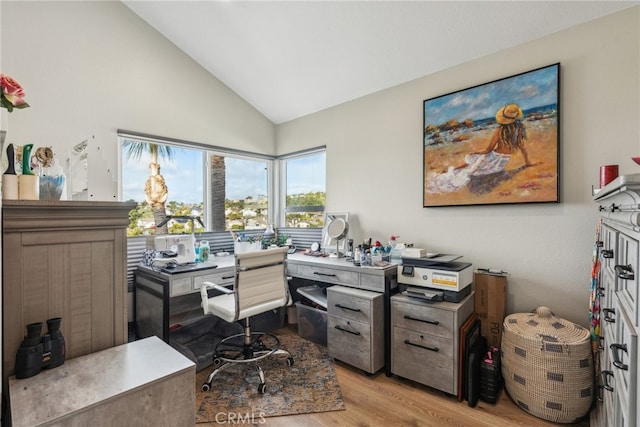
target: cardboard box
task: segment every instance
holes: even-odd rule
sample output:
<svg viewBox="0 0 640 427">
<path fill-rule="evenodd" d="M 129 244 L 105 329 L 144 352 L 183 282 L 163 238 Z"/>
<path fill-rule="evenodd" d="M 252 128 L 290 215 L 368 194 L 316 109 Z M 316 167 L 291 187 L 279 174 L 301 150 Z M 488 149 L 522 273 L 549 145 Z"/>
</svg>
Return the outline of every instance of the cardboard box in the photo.
<svg viewBox="0 0 640 427">
<path fill-rule="evenodd" d="M 506 312 L 506 291 L 507 279 L 506 274 L 491 274 L 475 270 L 474 275 L 475 301 L 475 311 L 481 321 L 481 333 L 487 340 L 487 344 L 490 346 L 500 347 L 503 327 L 503 322 Z"/>
</svg>

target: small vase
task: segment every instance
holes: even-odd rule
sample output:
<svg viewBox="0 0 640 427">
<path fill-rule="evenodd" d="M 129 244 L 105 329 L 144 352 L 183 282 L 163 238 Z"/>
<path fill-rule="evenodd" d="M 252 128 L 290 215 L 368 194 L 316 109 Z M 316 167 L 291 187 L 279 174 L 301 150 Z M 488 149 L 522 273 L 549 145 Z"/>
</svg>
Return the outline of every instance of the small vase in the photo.
<svg viewBox="0 0 640 427">
<path fill-rule="evenodd" d="M 39 196 L 40 200 L 58 201 L 61 197 L 64 188 L 65 180 L 65 175 L 56 175 L 54 176 L 40 176 L 39 185 Z"/>
</svg>

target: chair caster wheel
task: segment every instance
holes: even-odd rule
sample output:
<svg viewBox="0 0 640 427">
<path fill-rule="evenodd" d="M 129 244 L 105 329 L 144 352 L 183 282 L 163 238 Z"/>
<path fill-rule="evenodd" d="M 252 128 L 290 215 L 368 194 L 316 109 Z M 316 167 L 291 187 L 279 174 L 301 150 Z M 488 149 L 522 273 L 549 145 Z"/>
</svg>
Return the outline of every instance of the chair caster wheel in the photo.
<svg viewBox="0 0 640 427">
<path fill-rule="evenodd" d="M 260 383 L 257 389 L 258 393 L 263 394 L 266 392 L 266 384 L 264 383 Z"/>
<path fill-rule="evenodd" d="M 289 366 L 293 366 L 294 364 L 294 359 L 293 357 L 289 357 L 288 359 L 287 357 L 287 365 Z"/>
<path fill-rule="evenodd" d="M 206 383 L 204 383 L 201 387 L 201 391 L 206 392 L 210 390 L 210 384 Z"/>
</svg>

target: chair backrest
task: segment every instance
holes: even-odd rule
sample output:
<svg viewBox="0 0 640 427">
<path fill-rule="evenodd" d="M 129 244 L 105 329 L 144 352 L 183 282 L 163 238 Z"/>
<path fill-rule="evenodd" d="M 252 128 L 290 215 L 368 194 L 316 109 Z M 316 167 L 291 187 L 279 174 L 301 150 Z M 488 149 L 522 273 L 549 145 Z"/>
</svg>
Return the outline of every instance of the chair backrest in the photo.
<svg viewBox="0 0 640 427">
<path fill-rule="evenodd" d="M 286 269 L 287 247 L 248 252 L 235 254 L 236 266 L 235 286 L 236 300 L 236 311 L 242 319 L 242 313 L 253 308 L 267 303 L 278 302 L 280 307 L 286 305 L 288 298 L 288 285 L 286 277 Z"/>
</svg>

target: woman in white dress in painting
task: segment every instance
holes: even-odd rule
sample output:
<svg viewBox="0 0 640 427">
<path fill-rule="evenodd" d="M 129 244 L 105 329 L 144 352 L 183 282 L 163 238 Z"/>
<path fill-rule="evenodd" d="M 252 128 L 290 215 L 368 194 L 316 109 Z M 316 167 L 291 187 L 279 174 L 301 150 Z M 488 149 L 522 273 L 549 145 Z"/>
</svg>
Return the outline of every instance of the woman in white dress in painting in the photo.
<svg viewBox="0 0 640 427">
<path fill-rule="evenodd" d="M 504 170 L 512 155 L 518 151 L 522 153 L 526 167 L 531 166 L 525 146 L 526 136 L 526 129 L 521 120 L 523 113 L 520 107 L 516 104 L 509 104 L 500 108 L 496 114 L 496 120 L 499 125 L 495 131 L 488 146 L 483 150 L 466 155 L 463 163 L 456 167 L 450 166 L 447 171 L 439 174 L 433 172 L 429 178 L 426 190 L 431 193 L 437 193 L 458 191 L 469 183 L 471 177 L 475 177 L 497 173 Z"/>
</svg>

